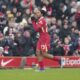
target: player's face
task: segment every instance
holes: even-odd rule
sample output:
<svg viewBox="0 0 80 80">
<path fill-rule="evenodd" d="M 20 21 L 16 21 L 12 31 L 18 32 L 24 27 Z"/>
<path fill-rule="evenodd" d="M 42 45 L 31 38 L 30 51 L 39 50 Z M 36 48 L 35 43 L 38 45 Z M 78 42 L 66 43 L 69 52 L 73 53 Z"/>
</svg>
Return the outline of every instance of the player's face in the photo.
<svg viewBox="0 0 80 80">
<path fill-rule="evenodd" d="M 40 17 L 41 16 L 41 12 L 40 11 L 36 11 L 38 12 L 35 12 L 36 17 Z"/>
</svg>

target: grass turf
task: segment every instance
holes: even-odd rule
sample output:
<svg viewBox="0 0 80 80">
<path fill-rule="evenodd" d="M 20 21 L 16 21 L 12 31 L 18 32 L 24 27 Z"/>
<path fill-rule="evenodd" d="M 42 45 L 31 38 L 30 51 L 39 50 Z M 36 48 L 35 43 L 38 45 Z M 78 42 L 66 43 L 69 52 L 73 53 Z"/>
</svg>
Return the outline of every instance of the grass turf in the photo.
<svg viewBox="0 0 80 80">
<path fill-rule="evenodd" d="M 4 70 L 0 70 L 0 80 L 80 80 L 80 69 L 78 68 L 62 68 L 64 69 L 56 68 L 52 68 L 50 69 L 46 69 L 45 72 L 35 72 L 35 70 L 33 69 L 29 70 L 25 69 L 27 70 L 21 69 L 16 69 Z"/>
</svg>

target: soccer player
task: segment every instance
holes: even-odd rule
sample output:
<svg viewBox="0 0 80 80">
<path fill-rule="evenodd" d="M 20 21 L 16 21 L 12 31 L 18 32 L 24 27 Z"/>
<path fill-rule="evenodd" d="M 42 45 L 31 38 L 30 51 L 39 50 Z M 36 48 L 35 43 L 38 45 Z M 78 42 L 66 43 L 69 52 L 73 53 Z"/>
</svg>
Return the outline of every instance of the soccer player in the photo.
<svg viewBox="0 0 80 80">
<path fill-rule="evenodd" d="M 41 12 L 37 7 L 35 10 L 34 8 L 34 15 L 32 16 L 31 17 L 32 24 L 36 32 L 39 32 L 40 36 L 38 42 L 37 41 L 36 53 L 39 64 L 40 69 L 38 70 L 42 70 L 40 71 L 44 70 L 44 66 L 43 59 L 44 57 L 47 58 L 54 60 L 58 60 L 60 58 L 58 56 L 54 56 L 50 54 L 48 54 L 48 50 L 50 47 L 50 35 L 48 33 L 48 29 L 46 21 Z M 37 17 L 37 21 L 36 22 L 35 15 Z"/>
</svg>

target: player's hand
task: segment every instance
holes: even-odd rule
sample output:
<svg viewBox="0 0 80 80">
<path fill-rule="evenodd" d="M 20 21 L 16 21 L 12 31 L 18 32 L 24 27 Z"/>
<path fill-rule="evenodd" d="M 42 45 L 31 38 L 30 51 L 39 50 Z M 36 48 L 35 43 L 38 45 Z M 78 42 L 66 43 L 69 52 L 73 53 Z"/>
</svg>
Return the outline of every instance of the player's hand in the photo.
<svg viewBox="0 0 80 80">
<path fill-rule="evenodd" d="M 31 21 L 35 21 L 36 20 L 34 16 L 32 16 L 31 19 Z"/>
<path fill-rule="evenodd" d="M 31 21 L 36 21 L 36 19 L 33 13 L 31 16 Z"/>
</svg>

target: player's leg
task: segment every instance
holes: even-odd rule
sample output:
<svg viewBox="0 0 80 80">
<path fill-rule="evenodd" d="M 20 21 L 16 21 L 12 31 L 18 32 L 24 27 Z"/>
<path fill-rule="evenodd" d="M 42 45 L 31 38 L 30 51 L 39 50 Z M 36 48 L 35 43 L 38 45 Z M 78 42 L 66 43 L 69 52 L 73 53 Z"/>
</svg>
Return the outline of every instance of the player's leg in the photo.
<svg viewBox="0 0 80 80">
<path fill-rule="evenodd" d="M 54 60 L 60 60 L 60 57 L 58 56 L 54 56 L 48 53 L 48 52 L 44 52 L 46 53 L 43 53 L 43 55 L 46 59 L 47 58 Z"/>
<path fill-rule="evenodd" d="M 39 62 L 43 60 L 43 57 L 40 50 L 37 50 L 36 53 L 37 59 Z"/>
<path fill-rule="evenodd" d="M 40 50 L 37 50 L 36 53 L 37 58 L 39 66 L 40 71 L 41 70 L 45 70 L 44 69 L 43 57 Z"/>
<path fill-rule="evenodd" d="M 44 69 L 43 57 L 41 53 L 41 45 L 39 40 L 37 44 L 36 54 L 39 66 L 40 69 Z"/>
<path fill-rule="evenodd" d="M 48 58 L 54 60 L 60 60 L 60 57 L 58 56 L 54 56 L 48 53 L 48 47 L 45 43 L 44 48 L 43 46 L 41 52 L 42 50 L 42 55 L 46 58 Z"/>
</svg>

